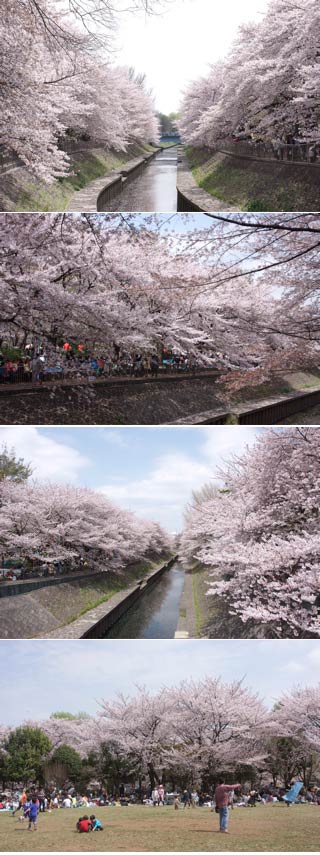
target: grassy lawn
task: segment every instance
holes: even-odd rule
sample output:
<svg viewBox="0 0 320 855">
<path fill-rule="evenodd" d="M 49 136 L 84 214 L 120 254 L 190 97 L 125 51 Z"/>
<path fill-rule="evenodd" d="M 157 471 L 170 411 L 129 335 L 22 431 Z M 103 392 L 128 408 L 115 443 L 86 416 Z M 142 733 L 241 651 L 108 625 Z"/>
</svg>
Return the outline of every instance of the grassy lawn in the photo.
<svg viewBox="0 0 320 855">
<path fill-rule="evenodd" d="M 287 807 L 278 803 L 254 808 L 235 808 L 230 817 L 229 834 L 224 836 L 218 832 L 218 818 L 208 807 L 175 811 L 173 807 L 155 809 L 150 807 L 117 807 L 97 808 L 93 811 L 104 824 L 104 832 L 79 835 L 74 825 L 84 809 L 61 810 L 40 815 L 37 832 L 27 831 L 27 824 L 6 813 L 0 814 L 0 851 L 204 851 L 317 851 L 319 843 L 319 826 L 320 808 L 306 805 Z"/>
</svg>

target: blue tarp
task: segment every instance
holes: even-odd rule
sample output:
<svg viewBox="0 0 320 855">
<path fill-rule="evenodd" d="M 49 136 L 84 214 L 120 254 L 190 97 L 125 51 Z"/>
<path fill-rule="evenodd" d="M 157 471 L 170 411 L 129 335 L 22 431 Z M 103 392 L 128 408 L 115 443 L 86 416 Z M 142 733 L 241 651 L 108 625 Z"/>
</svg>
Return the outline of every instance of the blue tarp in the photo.
<svg viewBox="0 0 320 855">
<path fill-rule="evenodd" d="M 284 800 L 290 803 L 294 803 L 301 790 L 303 786 L 303 782 L 298 781 L 294 784 L 286 795 L 283 796 L 283 800 Z"/>
</svg>

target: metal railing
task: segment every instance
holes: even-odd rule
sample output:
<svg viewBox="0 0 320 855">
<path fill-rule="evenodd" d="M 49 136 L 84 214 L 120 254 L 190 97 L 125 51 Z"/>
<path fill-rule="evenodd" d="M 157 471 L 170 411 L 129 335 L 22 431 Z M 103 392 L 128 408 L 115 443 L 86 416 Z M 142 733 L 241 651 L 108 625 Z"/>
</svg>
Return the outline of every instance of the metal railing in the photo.
<svg viewBox="0 0 320 855">
<path fill-rule="evenodd" d="M 255 159 L 262 159 L 268 160 L 273 159 L 279 162 L 292 163 L 302 163 L 316 166 L 320 166 L 320 143 L 304 142 L 297 142 L 293 144 L 288 144 L 281 141 L 266 142 L 262 141 L 239 141 L 223 140 L 217 146 L 218 150 L 224 152 L 235 155 Z"/>
<path fill-rule="evenodd" d="M 19 370 L 0 373 L 0 388 L 22 385 L 35 387 L 48 383 L 69 383 L 78 382 L 85 383 L 94 381 L 114 381 L 118 379 L 125 379 L 133 382 L 137 379 L 148 379 L 172 376 L 191 376 L 196 373 L 205 375 L 220 374 L 224 373 L 229 369 L 215 366 L 204 366 L 195 362 L 187 364 L 161 364 L 157 370 L 137 367 L 130 365 L 116 365 L 100 370 L 80 366 L 70 370 L 63 368 L 51 368 L 38 372 L 25 371 Z"/>
</svg>

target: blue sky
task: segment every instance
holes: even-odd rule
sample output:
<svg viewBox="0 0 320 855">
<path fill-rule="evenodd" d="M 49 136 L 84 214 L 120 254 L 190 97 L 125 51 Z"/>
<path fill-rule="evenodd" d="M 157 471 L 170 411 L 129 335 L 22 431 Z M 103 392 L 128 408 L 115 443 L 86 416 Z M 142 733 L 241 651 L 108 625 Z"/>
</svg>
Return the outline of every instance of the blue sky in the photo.
<svg viewBox="0 0 320 855">
<path fill-rule="evenodd" d="M 251 426 L 163 427 L 55 427 L 13 426 L 0 428 L 0 446 L 4 443 L 33 466 L 33 478 L 38 480 L 86 486 L 100 491 L 117 503 L 146 517 L 157 520 L 171 532 L 180 530 L 183 522 L 183 510 L 191 495 L 192 489 L 197 489 L 204 483 L 218 478 L 217 470 L 231 453 L 241 453 L 263 429 Z"/>
<path fill-rule="evenodd" d="M 112 698 L 119 690 L 128 695 L 134 694 L 136 685 L 144 685 L 152 691 L 164 685 L 173 685 L 191 677 L 198 679 L 206 675 L 220 676 L 227 681 L 244 678 L 245 684 L 258 691 L 270 707 L 281 694 L 295 685 L 314 685 L 320 681 L 320 642 L 305 640 L 250 641 L 228 640 L 159 640 L 110 640 L 104 641 L 0 641 L 0 669 L 1 723 L 16 725 L 27 719 L 39 719 L 49 716 L 53 711 L 63 709 L 72 712 L 83 710 L 93 714 L 98 710 L 98 702 L 103 698 Z"/>
</svg>

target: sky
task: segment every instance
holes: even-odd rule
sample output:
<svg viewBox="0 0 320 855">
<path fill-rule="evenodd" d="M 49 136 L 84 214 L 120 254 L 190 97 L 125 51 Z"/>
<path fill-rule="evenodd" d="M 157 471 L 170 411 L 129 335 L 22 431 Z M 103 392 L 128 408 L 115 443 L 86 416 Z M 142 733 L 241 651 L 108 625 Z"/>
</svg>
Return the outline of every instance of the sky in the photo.
<svg viewBox="0 0 320 855">
<path fill-rule="evenodd" d="M 162 112 L 167 113 L 178 110 L 182 94 L 188 82 L 206 74 L 210 65 L 226 55 L 241 23 L 251 21 L 260 21 L 266 12 L 269 0 L 198 0 L 169 0 L 162 14 L 147 16 L 143 13 L 125 16 L 120 21 L 118 36 L 118 51 L 113 59 L 118 63 L 132 66 L 137 70 L 146 72 L 148 88 L 152 88 L 155 98 L 156 108 Z"/>
<path fill-rule="evenodd" d="M 4 443 L 32 466 L 34 479 L 44 482 L 48 481 L 89 487 L 99 491 L 120 505 L 142 516 L 156 520 L 170 532 L 180 531 L 183 524 L 183 512 L 193 490 L 212 480 L 221 485 L 217 471 L 231 454 L 240 453 L 255 442 L 255 438 L 264 429 L 252 426 L 145 427 L 57 427 L 12 426 L 0 428 L 0 448 Z"/>
<path fill-rule="evenodd" d="M 120 691 L 127 695 L 135 694 L 137 685 L 144 686 L 153 692 L 165 685 L 171 686 L 191 677 L 196 680 L 206 676 L 221 676 L 226 682 L 244 678 L 245 685 L 257 691 L 270 708 L 281 694 L 297 685 L 305 686 L 318 684 L 320 679 L 320 646 L 318 642 L 306 640 L 186 640 L 109 640 L 45 641 L 0 641 L 0 688 L 1 704 L 0 721 L 4 724 L 16 725 L 25 720 L 46 718 L 54 711 L 63 710 L 75 713 L 81 710 L 94 715 L 99 709 L 99 700 L 112 698 Z"/>
</svg>

